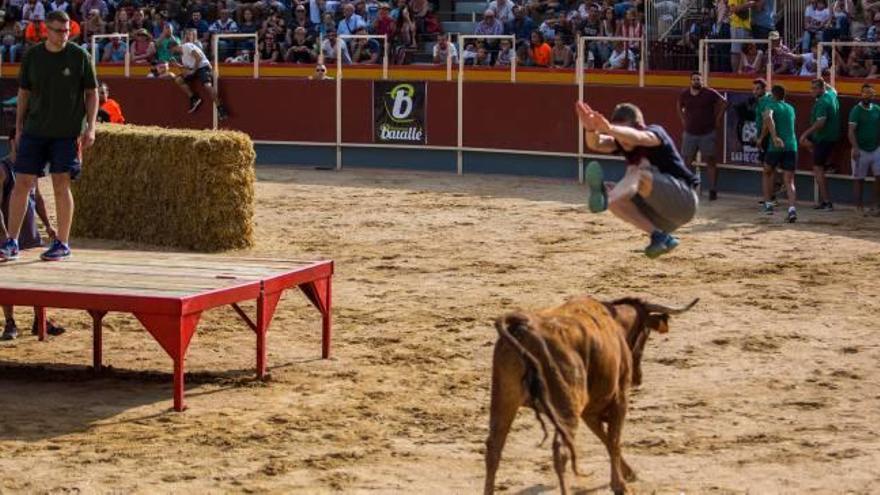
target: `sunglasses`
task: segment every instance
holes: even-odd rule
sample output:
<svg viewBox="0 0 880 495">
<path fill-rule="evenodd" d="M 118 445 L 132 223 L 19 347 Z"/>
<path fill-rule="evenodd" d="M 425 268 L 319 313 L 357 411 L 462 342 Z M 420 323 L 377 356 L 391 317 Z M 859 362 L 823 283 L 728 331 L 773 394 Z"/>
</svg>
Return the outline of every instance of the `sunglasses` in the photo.
<svg viewBox="0 0 880 495">
<path fill-rule="evenodd" d="M 316 69 L 316 72 L 323 73 L 327 71 L 324 69 Z"/>
</svg>

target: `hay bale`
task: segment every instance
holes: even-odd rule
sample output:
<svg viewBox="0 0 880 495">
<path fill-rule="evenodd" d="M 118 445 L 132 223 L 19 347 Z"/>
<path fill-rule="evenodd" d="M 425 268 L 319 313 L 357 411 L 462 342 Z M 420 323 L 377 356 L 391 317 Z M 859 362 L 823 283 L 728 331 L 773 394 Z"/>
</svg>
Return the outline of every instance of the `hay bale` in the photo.
<svg viewBox="0 0 880 495">
<path fill-rule="evenodd" d="M 98 127 L 95 145 L 84 152 L 82 177 L 73 186 L 76 207 L 73 229 L 74 236 L 120 240 L 204 251 L 216 251 L 249 247 L 253 245 L 254 211 L 255 152 L 250 138 L 245 133 L 230 131 L 202 131 L 140 126 L 106 124 Z"/>
</svg>

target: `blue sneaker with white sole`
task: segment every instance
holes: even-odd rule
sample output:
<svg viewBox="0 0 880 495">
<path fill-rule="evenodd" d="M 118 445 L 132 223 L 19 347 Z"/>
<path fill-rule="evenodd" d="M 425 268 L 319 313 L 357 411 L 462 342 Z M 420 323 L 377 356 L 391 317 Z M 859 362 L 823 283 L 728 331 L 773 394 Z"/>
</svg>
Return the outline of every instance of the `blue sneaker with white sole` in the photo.
<svg viewBox="0 0 880 495">
<path fill-rule="evenodd" d="M 607 196 L 604 184 L 604 174 L 601 166 L 597 161 L 592 161 L 587 165 L 585 173 L 585 181 L 589 189 L 588 206 L 591 212 L 598 213 L 605 211 L 608 205 Z"/>
<path fill-rule="evenodd" d="M 651 234 L 651 242 L 649 246 L 645 248 L 645 254 L 650 258 L 656 258 L 673 250 L 678 246 L 680 242 L 676 237 L 661 231 L 656 231 Z"/>
<path fill-rule="evenodd" d="M 71 251 L 66 244 L 56 239 L 53 241 L 48 250 L 41 254 L 41 259 L 45 261 L 59 261 L 71 257 Z"/>
<path fill-rule="evenodd" d="M 6 239 L 4 243 L 0 247 L 0 262 L 5 261 L 9 261 L 17 259 L 19 255 L 19 247 L 18 243 L 16 239 Z"/>
</svg>

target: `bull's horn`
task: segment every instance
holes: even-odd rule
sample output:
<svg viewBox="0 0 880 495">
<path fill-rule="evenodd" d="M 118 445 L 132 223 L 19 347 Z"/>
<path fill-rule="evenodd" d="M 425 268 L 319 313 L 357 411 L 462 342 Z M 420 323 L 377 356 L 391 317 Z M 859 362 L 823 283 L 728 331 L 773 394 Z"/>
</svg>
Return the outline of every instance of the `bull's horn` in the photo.
<svg viewBox="0 0 880 495">
<path fill-rule="evenodd" d="M 676 315 L 681 314 L 691 309 L 699 300 L 699 298 L 696 298 L 686 306 L 679 308 L 673 308 L 657 304 L 649 303 L 645 303 L 645 308 L 648 312 L 655 313 L 660 313 L 670 315 Z"/>
</svg>

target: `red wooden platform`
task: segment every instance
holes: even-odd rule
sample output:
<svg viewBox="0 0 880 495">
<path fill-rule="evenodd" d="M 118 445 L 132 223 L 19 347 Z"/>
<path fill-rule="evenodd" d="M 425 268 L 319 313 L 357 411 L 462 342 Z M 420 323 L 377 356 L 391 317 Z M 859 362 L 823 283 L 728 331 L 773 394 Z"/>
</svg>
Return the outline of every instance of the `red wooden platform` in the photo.
<svg viewBox="0 0 880 495">
<path fill-rule="evenodd" d="M 329 357 L 331 334 L 331 279 L 334 267 L 332 261 L 311 262 L 275 259 L 240 258 L 158 252 L 76 250 L 72 260 L 50 263 L 39 261 L 37 249 L 26 253 L 17 261 L 0 263 L 0 304 L 38 307 L 39 340 L 45 340 L 45 308 L 83 309 L 89 312 L 93 320 L 93 359 L 96 372 L 102 365 L 102 319 L 109 311 L 132 313 L 170 356 L 174 363 L 174 410 L 184 410 L 184 374 L 186 353 L 203 311 L 230 304 L 256 335 L 256 365 L 258 378 L 266 375 L 266 341 L 267 331 L 282 293 L 289 289 L 300 288 L 322 315 L 322 357 Z M 256 300 L 256 316 L 252 319 L 239 307 L 238 302 Z"/>
</svg>

